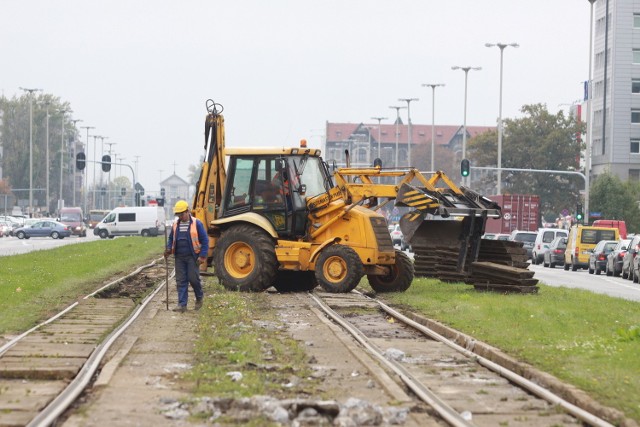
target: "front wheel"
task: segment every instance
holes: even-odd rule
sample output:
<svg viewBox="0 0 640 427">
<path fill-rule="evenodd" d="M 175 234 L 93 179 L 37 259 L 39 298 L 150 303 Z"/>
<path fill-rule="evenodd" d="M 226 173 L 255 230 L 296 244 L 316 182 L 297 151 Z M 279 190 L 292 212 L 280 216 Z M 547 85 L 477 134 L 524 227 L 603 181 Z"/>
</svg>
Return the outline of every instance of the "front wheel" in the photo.
<svg viewBox="0 0 640 427">
<path fill-rule="evenodd" d="M 100 238 L 103 239 L 107 239 L 105 238 L 109 237 L 109 234 L 107 230 L 100 230 L 99 233 Z"/>
<path fill-rule="evenodd" d="M 260 292 L 273 285 L 277 270 L 277 260 L 274 241 L 266 232 L 253 226 L 245 224 L 237 224 L 223 232 L 214 250 L 214 257 L 215 273 L 222 285 L 228 290 Z"/>
<path fill-rule="evenodd" d="M 414 265 L 408 256 L 403 252 L 399 251 L 395 251 L 395 262 L 393 266 L 390 266 L 390 270 L 389 274 L 385 276 L 375 275 L 368 275 L 367 277 L 370 285 L 373 290 L 380 293 L 385 292 L 403 292 L 407 290 L 411 284 L 414 277 Z"/>
<path fill-rule="evenodd" d="M 20 239 L 25 239 L 26 236 L 24 232 L 22 231 L 20 231 L 16 233 L 16 237 L 18 237 Z"/>
<path fill-rule="evenodd" d="M 323 249 L 318 258 L 316 264 L 315 276 L 319 284 L 325 291 L 333 293 L 347 293 L 355 288 L 364 274 L 364 267 L 357 253 L 351 247 L 339 244 L 334 244 Z"/>
</svg>

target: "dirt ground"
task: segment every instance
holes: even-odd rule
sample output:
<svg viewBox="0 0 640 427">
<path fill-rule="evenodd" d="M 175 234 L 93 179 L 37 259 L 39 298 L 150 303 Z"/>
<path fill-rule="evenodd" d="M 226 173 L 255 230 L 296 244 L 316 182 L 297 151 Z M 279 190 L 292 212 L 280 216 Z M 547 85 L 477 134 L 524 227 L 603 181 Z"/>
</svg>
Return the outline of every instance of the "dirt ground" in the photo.
<svg viewBox="0 0 640 427">
<path fill-rule="evenodd" d="M 211 421 L 195 421 L 179 402 L 190 398 L 189 385 L 180 380 L 180 374 L 191 367 L 194 360 L 194 344 L 196 337 L 197 312 L 193 311 L 194 298 L 191 292 L 187 313 L 175 313 L 166 309 L 165 290 L 159 292 L 130 330 L 119 339 L 110 352 L 109 361 L 103 368 L 92 392 L 85 396 L 75 412 L 60 424 L 66 427 L 116 425 L 120 426 L 185 425 L 216 425 Z M 337 425 L 390 425 L 421 426 L 436 425 L 424 412 L 424 408 L 416 408 L 404 391 L 380 369 L 370 372 L 364 366 L 378 366 L 366 356 L 361 355 L 352 341 L 321 316 L 317 316 L 304 295 L 273 293 L 272 298 L 274 307 L 279 311 L 282 324 L 296 340 L 304 344 L 314 376 L 322 378 L 322 392 L 341 404 L 350 403 L 360 407 L 358 416 L 366 422 L 352 424 L 350 420 Z M 366 409 L 362 409 L 362 403 L 393 412 L 381 420 L 379 414 L 366 421 Z M 169 289 L 169 307 L 175 306 L 177 301 L 175 282 L 171 279 Z M 319 425 L 317 419 L 304 424 L 298 421 L 298 425 Z"/>
</svg>

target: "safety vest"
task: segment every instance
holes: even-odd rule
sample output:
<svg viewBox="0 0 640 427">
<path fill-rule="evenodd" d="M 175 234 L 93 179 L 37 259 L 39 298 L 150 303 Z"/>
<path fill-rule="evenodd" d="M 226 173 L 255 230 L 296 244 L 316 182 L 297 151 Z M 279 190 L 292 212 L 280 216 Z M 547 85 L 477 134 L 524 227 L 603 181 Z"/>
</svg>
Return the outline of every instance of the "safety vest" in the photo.
<svg viewBox="0 0 640 427">
<path fill-rule="evenodd" d="M 190 216 L 190 223 L 189 232 L 194 251 L 197 256 L 201 250 L 201 245 L 199 239 L 196 223 L 196 218 Z M 177 238 L 177 227 L 179 221 L 175 221 L 172 227 L 173 233 L 172 251 L 175 253 L 175 250 Z"/>
</svg>

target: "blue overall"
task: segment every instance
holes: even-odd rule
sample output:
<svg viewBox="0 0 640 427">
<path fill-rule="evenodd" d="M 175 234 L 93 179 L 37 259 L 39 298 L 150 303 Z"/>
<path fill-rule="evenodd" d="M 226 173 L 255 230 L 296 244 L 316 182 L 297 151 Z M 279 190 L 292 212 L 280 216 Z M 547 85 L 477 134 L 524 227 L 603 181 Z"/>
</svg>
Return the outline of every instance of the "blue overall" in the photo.
<svg viewBox="0 0 640 427">
<path fill-rule="evenodd" d="M 179 306 L 186 307 L 188 300 L 188 285 L 191 284 L 197 301 L 203 300 L 203 293 L 197 260 L 199 255 L 195 253 L 188 227 L 184 230 L 180 230 L 180 221 L 178 220 L 175 237 L 172 228 L 167 245 L 167 249 L 173 249 L 173 241 L 175 238 L 175 267 Z M 205 257 L 207 256 L 209 240 L 205 229 L 201 221 L 190 216 L 189 225 L 195 220 L 198 233 L 198 237 L 201 247 L 200 253 Z"/>
</svg>

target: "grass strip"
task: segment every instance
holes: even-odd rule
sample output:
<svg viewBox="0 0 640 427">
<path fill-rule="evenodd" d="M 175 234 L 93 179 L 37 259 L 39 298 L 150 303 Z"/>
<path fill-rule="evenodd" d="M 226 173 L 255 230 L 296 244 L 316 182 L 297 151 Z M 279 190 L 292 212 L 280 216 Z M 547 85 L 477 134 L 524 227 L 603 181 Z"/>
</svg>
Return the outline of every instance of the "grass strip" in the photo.
<svg viewBox="0 0 640 427">
<path fill-rule="evenodd" d="M 477 291 L 465 284 L 447 284 L 434 279 L 415 279 L 407 292 L 384 295 L 386 300 L 441 322 L 494 346 L 513 356 L 584 390 L 601 403 L 621 410 L 629 417 L 640 421 L 640 314 L 639 303 L 582 290 L 540 285 L 539 294 L 503 294 Z"/>
<path fill-rule="evenodd" d="M 199 318 L 199 337 L 196 347 L 196 364 L 186 379 L 195 382 L 195 394 L 222 397 L 237 398 L 258 395 L 269 395 L 276 398 L 285 398 L 298 396 L 303 387 L 311 386 L 306 380 L 310 374 L 304 350 L 300 344 L 289 336 L 278 318 L 276 311 L 270 306 L 269 295 L 262 293 L 242 293 L 225 291 L 215 278 L 209 277 L 205 289 L 207 294 Z M 241 372 L 242 381 L 234 381 L 232 372 Z"/>
<path fill-rule="evenodd" d="M 145 262 L 162 255 L 164 239 L 133 236 L 68 245 L 53 249 L 37 251 L 25 254 L 0 257 L 0 334 L 14 334 L 27 330 L 74 301 L 92 291 L 106 279 L 117 273 L 125 272 Z"/>
</svg>

